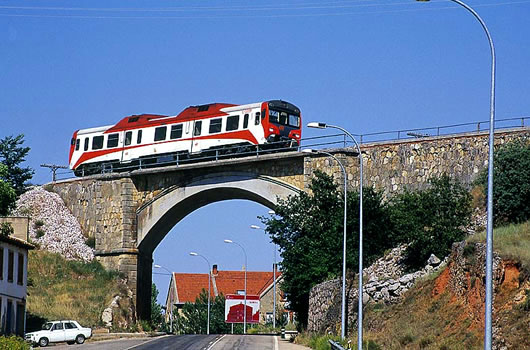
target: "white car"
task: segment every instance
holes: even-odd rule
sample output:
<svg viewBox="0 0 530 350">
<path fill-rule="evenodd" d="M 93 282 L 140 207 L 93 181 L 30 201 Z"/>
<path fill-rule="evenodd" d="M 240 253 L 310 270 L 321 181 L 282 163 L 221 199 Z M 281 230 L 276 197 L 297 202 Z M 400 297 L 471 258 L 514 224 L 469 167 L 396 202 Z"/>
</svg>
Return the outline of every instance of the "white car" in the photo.
<svg viewBox="0 0 530 350">
<path fill-rule="evenodd" d="M 47 346 L 49 343 L 62 342 L 66 342 L 69 344 L 75 344 L 73 343 L 83 344 L 85 340 L 92 336 L 92 332 L 91 328 L 83 328 L 78 322 L 71 320 L 63 320 L 61 321 L 54 321 L 45 323 L 42 330 L 34 332 L 26 333 L 25 340 L 43 347 Z"/>
</svg>

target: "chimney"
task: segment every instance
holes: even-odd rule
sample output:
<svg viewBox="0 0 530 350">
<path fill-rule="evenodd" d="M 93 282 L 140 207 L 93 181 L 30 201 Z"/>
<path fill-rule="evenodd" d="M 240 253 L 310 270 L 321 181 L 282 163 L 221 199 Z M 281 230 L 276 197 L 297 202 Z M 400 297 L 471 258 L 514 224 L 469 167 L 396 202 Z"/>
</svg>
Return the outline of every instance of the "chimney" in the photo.
<svg viewBox="0 0 530 350">
<path fill-rule="evenodd" d="M 218 276 L 218 265 L 216 264 L 214 264 L 212 268 L 212 275 L 216 276 L 217 274 Z"/>
</svg>

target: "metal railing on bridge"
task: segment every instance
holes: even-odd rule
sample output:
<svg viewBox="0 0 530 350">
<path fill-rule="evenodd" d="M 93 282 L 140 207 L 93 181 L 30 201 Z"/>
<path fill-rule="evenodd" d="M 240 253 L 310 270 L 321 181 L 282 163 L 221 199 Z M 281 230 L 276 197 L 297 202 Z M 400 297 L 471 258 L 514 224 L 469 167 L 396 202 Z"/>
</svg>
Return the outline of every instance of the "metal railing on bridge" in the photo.
<svg viewBox="0 0 530 350">
<path fill-rule="evenodd" d="M 298 145 L 283 141 L 267 145 L 245 146 L 240 145 L 221 149 L 209 150 L 198 156 L 191 156 L 187 154 L 155 155 L 151 157 L 144 157 L 129 164 L 104 164 L 96 173 L 126 172 L 140 169 L 155 168 L 169 166 L 178 166 L 203 162 L 217 162 L 233 158 L 258 157 L 276 152 L 299 151 L 306 148 L 339 148 L 352 146 L 352 141 L 342 133 L 302 138 Z M 441 136 L 458 135 L 473 132 L 486 132 L 489 128 L 489 121 L 483 121 L 424 128 L 405 129 L 381 132 L 360 134 L 354 134 L 360 144 Z M 522 128 L 530 126 L 530 115 L 524 117 L 497 119 L 495 123 L 495 130 L 505 129 Z M 73 170 L 58 171 L 55 175 L 55 180 L 62 180 L 74 177 Z M 81 176 L 88 175 L 81 172 Z"/>
</svg>

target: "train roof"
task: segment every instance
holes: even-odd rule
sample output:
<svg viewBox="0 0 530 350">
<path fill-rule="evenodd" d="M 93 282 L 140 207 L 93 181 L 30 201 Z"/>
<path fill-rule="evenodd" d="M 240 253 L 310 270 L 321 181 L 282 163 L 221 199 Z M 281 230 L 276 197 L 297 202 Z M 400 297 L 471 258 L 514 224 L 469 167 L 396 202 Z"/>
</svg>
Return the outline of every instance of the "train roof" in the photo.
<svg viewBox="0 0 530 350">
<path fill-rule="evenodd" d="M 107 133 L 152 126 L 168 124 L 206 118 L 211 116 L 226 115 L 226 113 L 222 110 L 225 108 L 239 106 L 234 104 L 220 103 L 211 103 L 211 104 L 192 106 L 188 107 L 175 116 L 170 116 L 150 114 L 132 115 L 124 118 L 115 125 L 106 131 Z"/>
</svg>

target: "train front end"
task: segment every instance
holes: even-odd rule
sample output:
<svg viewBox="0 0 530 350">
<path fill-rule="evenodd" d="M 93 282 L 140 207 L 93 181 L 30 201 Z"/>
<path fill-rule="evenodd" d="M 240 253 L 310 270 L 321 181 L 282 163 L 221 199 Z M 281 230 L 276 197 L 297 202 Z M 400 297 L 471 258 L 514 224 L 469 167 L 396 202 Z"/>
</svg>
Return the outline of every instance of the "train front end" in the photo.
<svg viewBox="0 0 530 350">
<path fill-rule="evenodd" d="M 294 105 L 288 102 L 280 100 L 271 100 L 262 104 L 262 123 L 264 130 L 264 134 L 268 144 L 274 148 L 295 148 L 299 146 L 301 138 L 301 116 L 300 109 Z"/>
</svg>

